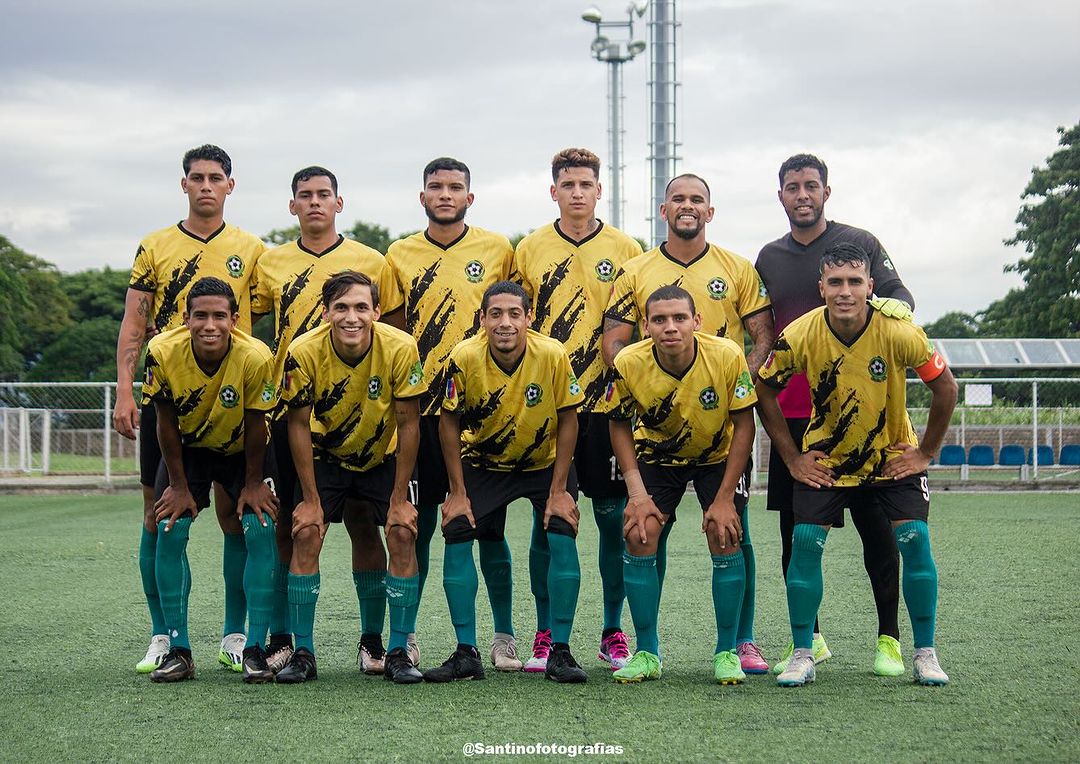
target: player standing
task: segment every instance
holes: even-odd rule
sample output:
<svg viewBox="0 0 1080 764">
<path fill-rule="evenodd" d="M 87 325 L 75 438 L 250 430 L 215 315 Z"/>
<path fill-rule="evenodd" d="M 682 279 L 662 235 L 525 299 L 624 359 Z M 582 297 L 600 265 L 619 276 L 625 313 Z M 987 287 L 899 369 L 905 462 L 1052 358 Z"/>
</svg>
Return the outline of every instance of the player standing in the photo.
<svg viewBox="0 0 1080 764">
<path fill-rule="evenodd" d="M 142 485 L 144 517 L 139 553 L 141 579 L 152 622 L 152 636 L 146 655 L 135 668 L 145 674 L 159 665 L 170 647 L 155 576 L 156 524 L 154 518 L 154 482 L 162 454 L 157 441 L 155 407 L 144 398 L 140 413 L 133 394 L 134 375 L 148 331 L 159 333 L 180 327 L 187 292 L 198 278 L 212 275 L 230 284 L 239 301 L 238 329 L 251 332 L 248 282 L 264 246 L 259 238 L 223 221 L 224 203 L 235 187 L 230 156 L 219 147 L 208 144 L 186 151 L 182 163 L 184 174 L 180 184 L 188 199 L 188 215 L 182 222 L 151 234 L 141 241 L 134 259 L 117 346 L 117 396 L 113 414 L 113 427 L 123 436 L 133 440 L 139 429 L 140 481 Z M 215 493 L 215 508 L 224 536 L 223 571 L 225 582 L 225 616 L 219 661 L 238 672 L 241 668 L 246 608 L 243 584 L 246 551 L 240 522 L 223 492 Z"/>
<path fill-rule="evenodd" d="M 903 558 L 903 589 L 915 639 L 914 679 L 923 685 L 943 685 L 949 680 L 938 664 L 934 643 L 937 597 L 937 570 L 931 554 L 927 522 L 930 499 L 926 469 L 945 436 L 957 398 L 957 384 L 921 328 L 907 320 L 888 317 L 867 302 L 875 289 L 867 253 L 852 243 L 840 242 L 827 249 L 821 259 L 819 289 L 825 305 L 791 322 L 781 334 L 760 373 L 758 388 L 761 419 L 795 481 L 793 549 L 787 576 L 787 594 L 794 652 L 777 681 L 782 686 L 800 686 L 814 681 L 813 627 L 822 597 L 822 555 L 829 529 L 849 506 L 853 517 L 866 510 L 886 515 Z M 812 418 L 799 446 L 794 442 L 777 401 L 777 393 L 799 372 L 811 380 Z M 906 368 L 913 368 L 932 393 L 926 430 L 920 443 L 906 410 Z"/>
<path fill-rule="evenodd" d="M 386 258 L 394 276 L 386 301 L 391 304 L 404 303 L 404 312 L 389 320 L 410 333 L 416 341 L 429 381 L 427 390 L 420 400 L 421 424 L 418 461 L 418 531 L 417 548 L 421 597 L 428 570 L 431 540 L 439 520 L 439 507 L 450 488 L 439 442 L 438 424 L 445 384 L 445 363 L 456 343 L 479 332 L 479 309 L 485 289 L 508 277 L 513 251 L 505 236 L 465 224 L 466 213 L 475 198 L 470 189 L 471 177 L 468 167 L 458 160 L 444 157 L 430 161 L 424 169 L 420 202 L 429 221 L 425 230 L 390 244 Z M 490 656 L 497 670 L 520 671 L 512 625 L 512 586 L 510 549 L 505 540 L 493 541 L 480 540 L 477 547 L 492 609 L 495 632 Z M 414 641 L 410 649 L 418 655 Z"/>
<path fill-rule="evenodd" d="M 668 238 L 662 245 L 627 264 L 616 277 L 605 318 L 603 344 L 605 360 L 610 364 L 619 350 L 630 342 L 634 325 L 644 318 L 644 306 L 649 295 L 662 286 L 678 285 L 690 293 L 701 316 L 701 332 L 731 339 L 741 346 L 745 329 L 754 344 L 747 357 L 748 368 L 756 370 L 767 355 L 773 339 L 773 326 L 768 293 L 749 260 L 706 241 L 706 226 L 714 216 L 709 186 L 697 175 L 685 174 L 670 180 L 660 212 L 668 224 Z M 744 672 L 765 673 L 769 667 L 755 642 L 753 629 L 756 593 L 756 562 L 749 529 L 749 517 L 744 505 L 741 521 L 743 535 L 741 549 L 746 570 L 744 595 L 737 636 L 737 649 Z M 666 545 L 661 545 L 657 563 L 661 592 L 666 568 Z M 750 466 L 747 462 L 747 489 L 750 482 Z"/>
<path fill-rule="evenodd" d="M 879 241 L 869 232 L 824 218 L 824 206 L 831 193 L 826 164 L 808 153 L 789 157 L 780 167 L 778 197 L 789 220 L 790 232 L 762 248 L 755 265 L 769 292 L 777 333 L 803 314 L 824 305 L 819 289 L 819 263 L 824 252 L 836 242 L 851 242 L 868 253 L 877 296 L 887 299 L 877 304 L 886 312 L 909 316 L 915 302 Z M 879 625 L 873 672 L 880 675 L 901 675 L 905 671 L 900 648 L 897 616 L 899 603 L 899 554 L 887 516 L 881 510 L 871 507 L 851 517 L 863 543 L 864 563 L 874 593 Z M 792 501 L 794 480 L 774 446 L 770 450 L 767 507 L 780 512 L 780 531 L 782 542 L 782 570 L 786 576 L 791 555 L 794 524 Z M 806 375 L 797 374 L 777 398 L 793 440 L 800 443 L 810 421 L 811 398 Z M 814 658 L 819 663 L 832 656 L 816 622 L 814 626 Z M 793 648 L 790 644 L 781 659 L 773 668 L 775 674 L 783 671 Z M 843 527 L 842 514 L 834 526 Z"/>
</svg>

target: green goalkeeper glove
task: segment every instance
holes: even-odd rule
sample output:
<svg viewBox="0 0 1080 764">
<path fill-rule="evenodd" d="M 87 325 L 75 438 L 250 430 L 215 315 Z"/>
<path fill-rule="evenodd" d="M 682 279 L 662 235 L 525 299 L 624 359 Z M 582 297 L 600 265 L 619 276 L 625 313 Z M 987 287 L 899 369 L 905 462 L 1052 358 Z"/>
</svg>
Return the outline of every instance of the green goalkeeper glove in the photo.
<svg viewBox="0 0 1080 764">
<path fill-rule="evenodd" d="M 874 298 L 868 301 L 872 307 L 884 315 L 900 320 L 911 322 L 914 320 L 914 315 L 909 305 L 902 300 L 891 298 Z"/>
</svg>

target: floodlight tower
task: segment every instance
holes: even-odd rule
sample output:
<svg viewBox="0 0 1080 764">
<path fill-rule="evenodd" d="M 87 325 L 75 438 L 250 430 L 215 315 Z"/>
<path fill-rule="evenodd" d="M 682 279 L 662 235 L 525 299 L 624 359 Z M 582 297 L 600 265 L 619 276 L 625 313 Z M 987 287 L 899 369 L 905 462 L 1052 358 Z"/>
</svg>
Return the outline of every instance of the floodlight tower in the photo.
<svg viewBox="0 0 1080 764">
<path fill-rule="evenodd" d="M 664 191 L 669 180 L 675 176 L 678 157 L 676 98 L 678 86 L 676 64 L 676 31 L 680 25 L 676 18 L 676 0 L 652 0 L 649 4 L 650 16 L 647 24 L 650 56 L 648 85 L 650 97 L 649 160 L 651 167 L 651 202 L 650 217 L 652 233 L 652 243 L 655 247 L 665 240 L 667 233 L 666 222 L 660 217 L 659 206 L 664 200 Z"/>
<path fill-rule="evenodd" d="M 627 21 L 604 21 L 600 10 L 594 6 L 587 8 L 582 14 L 582 19 L 595 26 L 596 35 L 591 45 L 591 51 L 594 58 L 608 65 L 608 100 L 609 114 L 608 135 L 609 139 L 608 160 L 610 179 L 608 189 L 610 204 L 610 224 L 621 229 L 623 214 L 622 181 L 623 171 L 623 90 L 622 65 L 645 50 L 645 42 L 634 38 L 633 24 L 635 16 L 639 18 L 645 13 L 647 3 L 631 3 L 626 7 Z M 603 34 L 603 30 L 618 30 L 622 33 L 619 39 L 612 39 Z"/>
</svg>

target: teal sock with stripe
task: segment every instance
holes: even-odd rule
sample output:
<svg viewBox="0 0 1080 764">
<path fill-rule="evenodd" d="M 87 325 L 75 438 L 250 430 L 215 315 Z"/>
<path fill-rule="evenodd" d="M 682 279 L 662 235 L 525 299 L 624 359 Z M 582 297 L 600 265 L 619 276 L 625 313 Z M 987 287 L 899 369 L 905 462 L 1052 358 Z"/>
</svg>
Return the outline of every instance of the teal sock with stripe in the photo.
<svg viewBox="0 0 1080 764">
<path fill-rule="evenodd" d="M 289 620 L 288 580 L 289 571 L 287 563 L 280 562 L 280 558 L 276 557 L 277 561 L 274 567 L 272 580 L 273 586 L 273 597 L 271 617 L 269 631 L 270 635 L 291 635 Z"/>
<path fill-rule="evenodd" d="M 666 571 L 667 555 L 667 541 L 674 524 L 668 521 L 663 527 L 658 543 L 656 555 L 656 563 L 658 582 L 657 609 L 659 608 Z"/>
<path fill-rule="evenodd" d="M 435 530 L 439 527 L 440 521 L 439 504 L 434 505 L 418 506 L 416 552 L 419 576 L 419 591 L 422 598 L 425 585 L 429 570 L 430 554 L 430 549 Z"/>
<path fill-rule="evenodd" d="M 224 533 L 222 568 L 224 583 L 224 596 L 225 604 L 223 630 L 223 636 L 233 633 L 244 633 L 246 629 L 247 604 L 244 584 L 247 559 L 247 547 L 243 533 Z"/>
<path fill-rule="evenodd" d="M 744 562 L 745 576 L 745 586 L 739 616 L 736 640 L 736 644 L 754 641 L 754 625 L 756 601 L 756 562 L 750 533 L 749 516 L 749 506 L 743 508 L 741 515 L 741 520 L 743 531 L 743 540 L 739 543 Z"/>
<path fill-rule="evenodd" d="M 911 621 L 915 649 L 933 647 L 935 639 L 938 580 L 936 565 L 931 553 L 929 530 L 926 522 L 917 520 L 904 523 L 893 529 L 903 561 L 902 578 L 903 593 Z"/>
<path fill-rule="evenodd" d="M 592 498 L 593 512 L 599 535 L 598 564 L 602 584 L 603 600 L 603 616 L 604 630 L 615 629 L 621 630 L 621 621 L 623 606 L 626 596 L 623 580 L 623 554 L 625 550 L 625 543 L 623 533 L 623 512 L 627 502 L 626 497 L 620 498 Z"/>
<path fill-rule="evenodd" d="M 267 525 L 263 526 L 252 512 L 244 514 L 241 522 L 244 530 L 243 538 L 247 548 L 244 583 L 248 613 L 248 627 L 245 647 L 261 646 L 265 648 L 274 602 L 274 569 L 277 562 L 276 533 L 274 522 L 267 517 Z"/>
<path fill-rule="evenodd" d="M 354 570 L 352 575 L 359 605 L 360 622 L 362 634 L 382 634 L 386 616 L 387 601 L 386 584 L 386 572 L 383 568 L 378 570 Z"/>
<path fill-rule="evenodd" d="M 794 648 L 812 649 L 814 625 L 823 595 L 822 557 L 828 531 L 818 525 L 808 524 L 797 524 L 793 532 L 792 555 L 788 566 L 786 587 L 788 608 Z"/>
<path fill-rule="evenodd" d="M 191 584 L 191 573 L 186 551 L 192 518 L 182 517 L 176 520 L 171 530 L 165 532 L 166 520 L 158 523 L 158 537 L 156 547 L 156 579 L 161 605 L 172 647 L 190 649 L 188 630 L 188 602 Z"/>
<path fill-rule="evenodd" d="M 514 635 L 512 614 L 513 592 L 511 551 L 508 542 L 504 539 L 500 541 L 478 541 L 479 560 L 491 606 L 494 632 Z"/>
<path fill-rule="evenodd" d="M 736 646 L 736 634 L 742 605 L 745 586 L 745 565 L 742 548 L 732 554 L 724 555 L 712 555 L 712 595 L 717 631 L 716 653 L 733 650 Z"/>
<path fill-rule="evenodd" d="M 454 627 L 458 644 L 476 646 L 476 626 L 475 603 L 479 583 L 472 551 L 473 541 L 445 544 L 443 582 L 452 623 Z"/>
<path fill-rule="evenodd" d="M 536 631 L 550 630 L 551 626 L 551 613 L 550 598 L 548 586 L 548 574 L 551 561 L 551 553 L 548 546 L 547 533 L 543 527 L 543 515 L 537 512 L 533 512 L 533 521 L 529 552 L 529 564 L 530 586 L 531 592 L 534 598 L 537 620 Z"/>
<path fill-rule="evenodd" d="M 550 595 L 552 617 L 551 622 L 551 634 L 552 642 L 558 644 L 569 644 L 580 587 L 580 566 L 575 538 L 558 533 L 546 532 L 551 556 L 548 579 L 548 588 Z"/>
<path fill-rule="evenodd" d="M 657 561 L 655 555 L 636 557 L 628 551 L 623 556 L 624 566 L 623 576 L 627 600 L 629 604 L 636 634 L 636 649 L 659 655 L 659 648 L 657 628 L 659 595 L 659 582 L 657 574 Z"/>
<path fill-rule="evenodd" d="M 296 649 L 305 648 L 314 654 L 313 631 L 316 607 L 320 591 L 321 578 L 319 573 L 308 575 L 299 575 L 290 572 L 288 578 L 288 593 L 290 609 L 290 621 L 294 633 Z"/>
<path fill-rule="evenodd" d="M 156 552 L 157 534 L 147 530 L 144 524 L 141 529 L 139 551 L 139 566 L 142 585 L 152 623 L 152 635 L 167 635 L 167 627 L 157 587 L 156 574 Z"/>
<path fill-rule="evenodd" d="M 388 651 L 398 648 L 406 648 L 408 634 L 415 632 L 419 597 L 419 576 L 402 578 L 387 574 L 385 578 L 385 588 L 389 609 L 390 629 Z"/>
</svg>

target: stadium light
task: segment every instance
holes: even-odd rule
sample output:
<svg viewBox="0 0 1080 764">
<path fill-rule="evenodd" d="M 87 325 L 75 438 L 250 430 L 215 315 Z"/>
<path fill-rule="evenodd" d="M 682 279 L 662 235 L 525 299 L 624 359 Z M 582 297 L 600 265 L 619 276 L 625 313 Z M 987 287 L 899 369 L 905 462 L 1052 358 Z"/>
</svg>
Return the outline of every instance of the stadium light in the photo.
<svg viewBox="0 0 1080 764">
<path fill-rule="evenodd" d="M 602 22 L 602 15 L 598 8 L 591 6 L 582 13 L 581 19 L 589 23 L 598 24 Z"/>
</svg>

